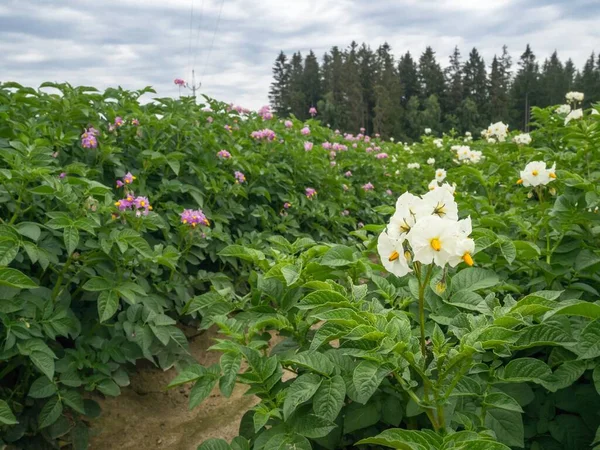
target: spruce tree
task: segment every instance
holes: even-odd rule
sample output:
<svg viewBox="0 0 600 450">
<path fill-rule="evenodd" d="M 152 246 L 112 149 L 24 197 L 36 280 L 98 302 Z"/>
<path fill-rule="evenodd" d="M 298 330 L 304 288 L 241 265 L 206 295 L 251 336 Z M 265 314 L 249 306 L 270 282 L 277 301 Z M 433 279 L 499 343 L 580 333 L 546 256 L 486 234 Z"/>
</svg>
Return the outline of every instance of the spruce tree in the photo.
<svg viewBox="0 0 600 450">
<path fill-rule="evenodd" d="M 445 82 L 443 73 L 441 68 L 435 57 L 435 53 L 429 45 L 419 59 L 418 78 L 419 76 L 420 90 L 421 98 L 425 100 L 434 94 L 438 99 L 443 95 L 445 87 Z"/>
<path fill-rule="evenodd" d="M 376 69 L 375 54 L 367 45 L 363 43 L 358 52 L 359 67 L 359 71 L 362 93 L 361 120 L 360 127 L 365 128 L 367 134 L 371 133 L 373 129 L 373 112 L 375 105 L 375 99 L 374 88 L 376 80 Z"/>
<path fill-rule="evenodd" d="M 289 84 L 289 66 L 287 62 L 287 58 L 283 51 L 281 51 L 277 58 L 273 67 L 273 74 L 274 80 L 271 85 L 269 93 L 269 100 L 272 107 L 275 112 L 282 117 L 288 114 L 289 102 L 288 94 Z"/>
<path fill-rule="evenodd" d="M 313 106 L 317 106 L 318 102 L 322 96 L 321 81 L 321 77 L 319 63 L 317 58 L 313 51 L 311 50 L 305 59 L 303 77 L 303 91 L 306 102 L 306 107 L 307 109 Z"/>
<path fill-rule="evenodd" d="M 289 95 L 290 113 L 299 118 L 300 119 L 304 119 L 308 117 L 308 112 L 306 106 L 306 101 L 303 86 L 304 75 L 303 60 L 301 53 L 297 52 L 292 55 L 289 74 Z"/>
<path fill-rule="evenodd" d="M 457 45 L 449 59 L 449 65 L 444 72 L 447 89 L 442 104 L 445 116 L 445 121 L 448 127 L 449 128 L 457 126 L 457 113 L 462 102 L 464 93 L 463 80 L 460 51 L 459 50 Z"/>
<path fill-rule="evenodd" d="M 559 59 L 556 51 L 554 51 L 550 58 L 545 60 L 542 69 L 540 77 L 540 93 L 539 106 L 544 107 L 564 103 L 565 95 L 567 91 L 567 87 L 565 84 L 565 73 L 563 65 Z"/>
<path fill-rule="evenodd" d="M 531 107 L 539 104 L 539 67 L 535 56 L 528 43 L 525 51 L 521 56 L 518 64 L 519 68 L 515 77 L 512 87 L 513 117 L 514 126 L 529 131 L 530 111 Z"/>
<path fill-rule="evenodd" d="M 398 66 L 398 73 L 404 94 L 403 96 L 406 103 L 411 97 L 420 95 L 420 91 L 418 70 L 416 62 L 413 59 L 409 51 L 401 57 Z"/>
<path fill-rule="evenodd" d="M 473 48 L 469 55 L 469 58 L 463 68 L 464 81 L 463 82 L 464 86 L 465 98 L 470 98 L 476 106 L 478 114 L 478 123 L 474 125 L 481 128 L 488 121 L 489 113 L 487 77 L 485 63 L 476 48 Z"/>
</svg>

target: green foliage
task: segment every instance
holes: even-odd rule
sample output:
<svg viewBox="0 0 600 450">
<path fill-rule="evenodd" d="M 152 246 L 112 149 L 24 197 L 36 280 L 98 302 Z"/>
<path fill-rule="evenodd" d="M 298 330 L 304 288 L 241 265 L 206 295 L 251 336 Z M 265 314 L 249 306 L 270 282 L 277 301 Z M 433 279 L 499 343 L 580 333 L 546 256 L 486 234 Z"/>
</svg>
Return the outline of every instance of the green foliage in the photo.
<svg viewBox="0 0 600 450">
<path fill-rule="evenodd" d="M 440 149 L 430 136 L 410 148 L 382 140 L 350 141 L 311 120 L 292 120 L 290 126 L 208 100 L 210 111 L 188 99 L 160 99 L 141 105 L 138 92 L 47 84 L 56 94 L 8 83 L 0 88 L 0 440 L 18 448 L 40 448 L 61 442 L 80 450 L 88 447 L 87 421 L 101 413 L 84 391 L 115 397 L 130 383 L 126 368 L 144 358 L 164 370 L 175 368 L 178 374 L 169 387 L 190 383 L 190 408 L 198 407 L 216 387 L 228 397 L 238 382 L 261 400 L 245 417 L 238 437 L 230 443 L 213 438 L 200 449 L 343 448 L 355 445 L 416 449 L 584 448 L 593 444 L 598 426 L 600 286 L 599 218 L 598 157 L 600 120 L 590 115 L 568 124 L 550 108 L 534 110 L 533 147 L 475 141 L 471 145 L 486 156 L 478 165 L 456 165 L 449 147 L 465 143 L 455 135 L 443 136 Z M 462 214 L 472 216 L 476 266 L 433 271 L 424 277 L 413 274 L 400 279 L 385 273 L 374 255 L 379 235 L 398 195 L 407 190 L 425 192 L 436 167 L 446 167 Z M 203 368 L 188 354 L 185 329 L 214 327 L 222 333 L 211 349 L 222 353 L 219 364 Z M 558 179 L 546 188 L 530 191 L 514 184 L 522 167 L 532 159 L 556 160 Z M 115 203 L 131 192 L 148 198 L 152 208 L 146 215 L 120 209 Z M 439 77 L 432 52 L 421 62 L 431 69 L 429 108 L 435 118 Z M 202 209 L 210 224 L 193 226 L 180 219 L 183 209 Z M 99 130 L 97 148 L 83 148 L 79 137 L 89 126 Z M 279 136 L 274 142 L 251 138 L 251 133 L 268 125 Z M 335 153 L 335 166 L 325 141 L 349 147 Z M 130 171 L 137 178 L 120 189 L 114 184 Z M 373 146 L 390 157 L 378 159 L 365 150 Z M 242 170 L 247 181 L 237 184 L 232 172 Z M 381 97 L 371 99 L 382 108 L 394 108 Z M 221 160 L 216 153 L 226 148 L 233 157 Z M 305 188 L 316 188 L 317 196 L 308 200 Z M 407 162 L 420 162 L 420 170 L 406 169 Z M 125 124 L 112 128 L 116 116 L 124 118 Z M 304 141 L 315 143 L 311 151 L 304 150 Z M 308 124 L 310 137 L 299 133 Z M 361 188 L 371 181 L 375 190 Z"/>
</svg>

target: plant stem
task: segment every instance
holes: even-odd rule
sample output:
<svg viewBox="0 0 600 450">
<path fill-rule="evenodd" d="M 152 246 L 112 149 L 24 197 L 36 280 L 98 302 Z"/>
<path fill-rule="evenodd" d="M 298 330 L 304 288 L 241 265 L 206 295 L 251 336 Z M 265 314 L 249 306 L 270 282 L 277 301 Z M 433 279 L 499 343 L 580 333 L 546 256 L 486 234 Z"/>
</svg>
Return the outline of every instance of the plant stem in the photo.
<svg viewBox="0 0 600 450">
<path fill-rule="evenodd" d="M 425 290 L 429 282 L 432 273 L 433 265 L 429 265 L 424 281 L 420 279 L 420 273 L 419 276 L 419 313 L 420 331 L 421 337 L 420 335 L 421 352 L 423 357 L 424 363 L 424 369 L 426 366 L 426 352 L 425 323 L 424 298 L 425 294 Z"/>
</svg>

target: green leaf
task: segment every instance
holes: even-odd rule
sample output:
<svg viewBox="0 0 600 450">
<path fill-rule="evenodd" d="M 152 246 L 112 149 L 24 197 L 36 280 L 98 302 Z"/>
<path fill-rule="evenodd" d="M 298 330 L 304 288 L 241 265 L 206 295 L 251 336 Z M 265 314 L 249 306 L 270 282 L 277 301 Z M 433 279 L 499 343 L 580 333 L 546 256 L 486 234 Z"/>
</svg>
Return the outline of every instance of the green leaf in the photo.
<svg viewBox="0 0 600 450">
<path fill-rule="evenodd" d="M 6 267 L 0 267 L 0 286 L 6 286 L 14 288 L 25 289 L 33 289 L 39 286 L 31 279 L 18 270 Z"/>
<path fill-rule="evenodd" d="M 109 291 L 104 291 L 100 292 L 97 302 L 97 306 L 100 323 L 109 319 L 115 314 L 118 309 L 119 305 L 119 296 L 115 291 L 111 290 Z"/>
<path fill-rule="evenodd" d="M 304 437 L 297 434 L 277 434 L 267 441 L 263 448 L 265 450 L 312 450 L 312 447 L 309 441 Z"/>
<path fill-rule="evenodd" d="M 65 245 L 67 250 L 67 254 L 72 254 L 76 248 L 79 242 L 79 232 L 76 228 L 72 227 L 67 227 L 63 229 L 63 234 Z"/>
<path fill-rule="evenodd" d="M 0 237 L 0 266 L 6 266 L 12 262 L 17 255 L 19 251 L 19 243 L 15 239 L 7 237 Z"/>
<path fill-rule="evenodd" d="M 223 373 L 219 381 L 219 387 L 222 394 L 228 398 L 231 394 L 235 385 L 237 375 L 240 368 L 242 358 L 241 354 L 226 353 L 221 356 L 220 363 L 221 369 Z"/>
<path fill-rule="evenodd" d="M 495 286 L 499 283 L 499 279 L 496 273 L 488 270 L 477 268 L 468 268 L 460 271 L 451 279 L 451 287 L 453 292 L 457 292 L 463 290 L 474 291 Z"/>
<path fill-rule="evenodd" d="M 400 429 L 390 429 L 384 431 L 377 436 L 363 439 L 356 444 L 369 444 L 380 445 L 400 450 L 428 450 L 441 448 L 442 442 L 441 436 L 423 431 L 408 430 Z"/>
<path fill-rule="evenodd" d="M 502 238 L 499 242 L 500 249 L 502 254 L 509 264 L 512 264 L 516 257 L 517 253 L 515 245 L 510 239 L 506 238 Z"/>
<path fill-rule="evenodd" d="M 509 411 L 501 409 L 492 409 L 487 411 L 485 418 L 485 426 L 495 432 L 498 441 L 511 447 L 524 447 L 524 428 L 521 413 L 514 411 Z"/>
<path fill-rule="evenodd" d="M 322 378 L 315 374 L 303 374 L 294 380 L 290 387 L 286 391 L 286 395 L 283 407 L 283 412 L 284 420 L 287 421 L 291 414 L 303 403 L 311 399 L 321 385 Z"/>
<path fill-rule="evenodd" d="M 86 282 L 83 286 L 83 289 L 87 291 L 103 291 L 111 289 L 114 284 L 104 278 L 98 277 L 93 277 Z"/>
<path fill-rule="evenodd" d="M 231 448 L 225 440 L 217 438 L 210 438 L 197 447 L 197 450 L 231 450 Z"/>
<path fill-rule="evenodd" d="M 523 412 L 522 408 L 516 400 L 510 396 L 502 392 L 494 392 L 486 395 L 483 402 L 486 405 L 490 408 L 495 408 L 502 409 L 510 411 Z"/>
<path fill-rule="evenodd" d="M 34 381 L 31 385 L 29 391 L 28 395 L 33 398 L 41 399 L 42 398 L 47 398 L 55 394 L 57 390 L 53 382 L 46 377 L 42 376 Z"/>
<path fill-rule="evenodd" d="M 353 373 L 353 383 L 357 392 L 357 401 L 364 404 L 367 402 L 377 389 L 385 376 L 391 371 L 383 367 L 379 364 L 373 361 L 362 361 L 355 369 Z"/>
<path fill-rule="evenodd" d="M 581 359 L 591 359 L 600 356 L 600 319 L 596 319 L 585 327 L 580 335 L 579 342 L 575 350 Z"/>
<path fill-rule="evenodd" d="M 83 422 L 79 422 L 71 431 L 71 436 L 72 440 L 73 450 L 87 450 L 89 443 L 89 432 L 87 426 Z"/>
<path fill-rule="evenodd" d="M 219 378 L 211 373 L 204 376 L 197 381 L 192 388 L 190 392 L 189 403 L 189 408 L 190 410 L 197 406 L 208 397 L 217 383 Z"/>
<path fill-rule="evenodd" d="M 288 265 L 281 268 L 281 273 L 286 281 L 286 285 L 289 286 L 293 285 L 299 278 L 300 276 L 300 272 L 298 268 L 294 265 Z"/>
<path fill-rule="evenodd" d="M 596 319 L 600 318 L 600 307 L 597 303 L 593 303 L 584 301 L 579 301 L 563 306 L 562 302 L 561 306 L 545 316 L 546 320 L 549 316 L 560 315 L 578 316 L 585 317 L 591 319 Z"/>
<path fill-rule="evenodd" d="M 331 375 L 334 369 L 334 365 L 324 354 L 316 352 L 303 352 L 296 355 L 292 358 L 284 362 L 287 363 L 294 364 L 313 371 L 325 376 Z"/>
<path fill-rule="evenodd" d="M 221 250 L 218 254 L 220 256 L 227 257 L 231 257 L 253 262 L 256 262 L 264 260 L 265 256 L 263 252 L 250 248 L 239 245 L 230 245 Z"/>
<path fill-rule="evenodd" d="M 51 186 L 45 185 L 39 185 L 29 190 L 29 192 L 34 194 L 41 195 L 51 195 L 55 193 L 56 192 Z"/>
<path fill-rule="evenodd" d="M 54 376 L 55 365 L 53 356 L 45 352 L 41 351 L 32 351 L 29 355 L 29 357 L 36 367 L 50 380 L 52 380 Z"/>
<path fill-rule="evenodd" d="M 82 396 L 77 391 L 73 390 L 69 390 L 67 391 L 61 391 L 61 398 L 64 403 L 75 411 L 81 414 L 85 414 L 85 410 Z"/>
<path fill-rule="evenodd" d="M 38 418 L 39 428 L 41 429 L 49 426 L 53 424 L 61 415 L 63 411 L 63 406 L 58 396 L 54 396 L 47 401 L 44 405 L 41 410 Z"/>
<path fill-rule="evenodd" d="M 302 436 L 309 438 L 320 438 L 325 436 L 338 426 L 328 419 L 311 414 L 300 415 L 295 417 L 291 424 L 293 431 Z"/>
<path fill-rule="evenodd" d="M 167 387 L 167 389 L 171 389 L 180 385 L 196 381 L 205 375 L 207 371 L 206 368 L 198 364 L 194 364 L 187 367 L 183 370 L 171 381 Z"/>
<path fill-rule="evenodd" d="M 506 366 L 503 375 L 503 381 L 508 382 L 533 382 L 539 384 L 543 384 L 551 378 L 552 372 L 550 368 L 547 364 L 540 360 L 532 358 L 520 358 L 510 361 Z"/>
<path fill-rule="evenodd" d="M 340 245 L 332 248 L 325 253 L 322 258 L 320 263 L 325 266 L 332 267 L 337 267 L 349 265 L 354 263 L 355 261 L 353 249 L 349 247 Z"/>
<path fill-rule="evenodd" d="M 592 374 L 593 382 L 597 392 L 600 394 L 600 365 L 596 365 L 594 369 Z"/>
<path fill-rule="evenodd" d="M 110 396 L 116 397 L 120 395 L 121 391 L 118 385 L 111 379 L 108 378 L 101 381 L 98 384 L 96 388 L 105 395 Z"/>
<path fill-rule="evenodd" d="M 0 424 L 7 425 L 14 425 L 18 423 L 18 422 L 11 409 L 6 401 L 0 399 Z"/>
<path fill-rule="evenodd" d="M 313 400 L 313 410 L 315 414 L 331 421 L 335 420 L 342 408 L 344 404 L 346 389 L 345 383 L 343 379 L 340 375 L 336 375 L 329 379 L 325 379 L 315 394 Z"/>
</svg>

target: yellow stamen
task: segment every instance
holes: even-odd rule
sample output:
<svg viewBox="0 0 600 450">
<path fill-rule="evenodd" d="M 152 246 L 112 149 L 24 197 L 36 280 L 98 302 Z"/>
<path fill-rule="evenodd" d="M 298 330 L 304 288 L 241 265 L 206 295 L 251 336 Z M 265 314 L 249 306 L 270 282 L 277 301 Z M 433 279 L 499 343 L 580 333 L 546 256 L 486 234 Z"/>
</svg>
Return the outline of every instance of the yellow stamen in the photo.
<svg viewBox="0 0 600 450">
<path fill-rule="evenodd" d="M 439 239 L 438 238 L 434 238 L 430 240 L 430 244 L 432 248 L 436 251 L 440 251 L 441 249 L 441 243 Z"/>
<path fill-rule="evenodd" d="M 524 182 L 522 181 L 524 180 L 520 179 L 518 180 L 517 180 L 516 184 L 521 184 Z"/>
<path fill-rule="evenodd" d="M 116 207 L 120 206 L 120 201 L 117 201 L 115 204 L 115 206 L 118 206 Z"/>
<path fill-rule="evenodd" d="M 136 178 L 136 176 L 132 176 L 132 179 L 135 180 Z"/>
<path fill-rule="evenodd" d="M 533 170 L 532 173 L 533 176 L 536 176 L 540 173 L 536 170 Z"/>
<path fill-rule="evenodd" d="M 181 222 L 184 224 L 187 224 L 188 221 L 185 219 Z"/>
<path fill-rule="evenodd" d="M 469 252 L 465 252 L 462 258 L 465 263 L 469 266 L 473 266 L 474 264 L 474 262 Z"/>
<path fill-rule="evenodd" d="M 407 262 L 411 262 L 411 255 L 410 251 L 406 250 L 404 253 L 405 259 L 406 257 Z"/>
<path fill-rule="evenodd" d="M 131 183 L 130 182 L 130 180 L 126 179 L 125 182 L 127 184 Z"/>
<path fill-rule="evenodd" d="M 399 253 L 395 250 L 394 250 L 389 257 L 389 261 L 392 262 L 398 260 L 399 256 Z"/>
<path fill-rule="evenodd" d="M 557 177 L 555 173 L 554 172 L 550 172 L 549 175 L 550 178 L 556 179 Z"/>
<path fill-rule="evenodd" d="M 149 211 L 150 210 L 153 210 L 153 207 L 152 206 L 148 206 Z"/>
<path fill-rule="evenodd" d="M 192 227 L 195 227 L 196 225 L 196 223 L 191 223 Z"/>
</svg>

